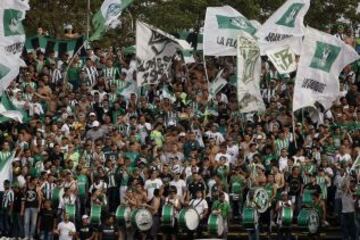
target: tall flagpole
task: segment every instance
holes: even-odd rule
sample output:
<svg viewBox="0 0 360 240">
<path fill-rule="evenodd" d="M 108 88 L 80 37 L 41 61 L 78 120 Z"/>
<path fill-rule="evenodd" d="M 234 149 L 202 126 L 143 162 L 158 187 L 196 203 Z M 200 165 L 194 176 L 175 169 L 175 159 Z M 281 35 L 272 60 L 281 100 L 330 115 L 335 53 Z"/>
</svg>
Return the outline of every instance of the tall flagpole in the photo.
<svg viewBox="0 0 360 240">
<path fill-rule="evenodd" d="M 87 41 L 89 39 L 90 31 L 90 16 L 91 8 L 91 4 L 90 0 L 87 0 L 87 26 L 86 33 L 86 37 Z"/>
</svg>

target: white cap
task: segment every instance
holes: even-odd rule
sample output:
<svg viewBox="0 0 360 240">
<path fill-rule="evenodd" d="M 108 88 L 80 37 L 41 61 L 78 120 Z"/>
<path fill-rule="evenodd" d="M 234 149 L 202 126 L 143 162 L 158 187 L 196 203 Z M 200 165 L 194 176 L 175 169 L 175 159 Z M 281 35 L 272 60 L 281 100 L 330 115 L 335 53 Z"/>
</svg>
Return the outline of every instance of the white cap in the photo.
<svg viewBox="0 0 360 240">
<path fill-rule="evenodd" d="M 93 120 L 92 127 L 99 127 L 100 125 L 99 121 L 95 120 L 94 122 Z"/>
<path fill-rule="evenodd" d="M 85 215 L 82 216 L 83 221 L 84 219 L 88 219 L 89 217 L 89 216 L 85 214 Z"/>
</svg>

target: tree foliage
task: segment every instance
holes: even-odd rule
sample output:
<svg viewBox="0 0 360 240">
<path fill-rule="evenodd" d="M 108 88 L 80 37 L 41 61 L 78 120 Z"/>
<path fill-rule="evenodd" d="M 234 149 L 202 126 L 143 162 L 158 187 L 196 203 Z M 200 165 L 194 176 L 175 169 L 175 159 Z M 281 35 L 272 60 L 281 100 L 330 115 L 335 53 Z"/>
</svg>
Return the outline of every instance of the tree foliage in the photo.
<svg viewBox="0 0 360 240">
<path fill-rule="evenodd" d="M 285 2 L 285 0 L 195 0 L 191 1 L 187 0 L 134 0 L 134 3 L 123 13 L 121 18 L 122 24 L 120 28 L 109 31 L 100 44 L 113 45 L 130 44 L 134 42 L 135 32 L 135 23 L 136 19 L 140 19 L 160 28 L 161 29 L 168 32 L 173 32 L 192 29 L 197 31 L 203 24 L 207 6 L 215 6 L 230 5 L 236 9 L 249 19 L 255 19 L 263 23 L 275 10 Z M 86 30 L 87 8 L 87 0 L 30 0 L 31 10 L 29 11 L 25 22 L 28 34 L 31 35 L 35 33 L 38 26 L 45 28 L 50 34 L 58 37 L 62 37 L 64 24 L 72 24 L 77 32 L 85 34 Z M 358 4 L 358 0 L 312 0 L 310 9 L 305 19 L 305 23 L 313 27 L 324 30 L 326 26 L 336 23 L 342 16 L 354 26 L 358 26 L 360 22 L 360 15 L 356 13 Z M 104 0 L 91 0 L 91 9 L 90 16 L 93 16 L 99 9 Z"/>
</svg>

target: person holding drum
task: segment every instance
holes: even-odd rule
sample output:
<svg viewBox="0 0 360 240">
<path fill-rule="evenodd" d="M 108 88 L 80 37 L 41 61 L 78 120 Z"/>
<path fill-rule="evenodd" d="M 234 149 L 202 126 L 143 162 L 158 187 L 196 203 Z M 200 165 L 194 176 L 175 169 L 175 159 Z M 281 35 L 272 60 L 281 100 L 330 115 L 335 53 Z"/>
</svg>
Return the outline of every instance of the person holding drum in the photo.
<svg viewBox="0 0 360 240">
<path fill-rule="evenodd" d="M 240 167 L 236 167 L 232 172 L 232 174 L 230 178 L 230 186 L 231 194 L 230 192 L 231 200 L 231 206 L 233 210 L 233 217 L 236 218 L 240 218 L 241 216 L 242 209 L 243 203 L 243 192 L 245 187 L 246 181 L 245 177 L 243 176 L 241 172 Z"/>
<path fill-rule="evenodd" d="M 198 236 L 201 235 L 201 223 L 204 223 L 206 220 L 208 212 L 208 203 L 204 197 L 203 194 L 203 190 L 200 188 L 196 190 L 196 194 L 194 199 L 190 200 L 190 202 L 188 202 L 188 206 L 194 208 L 199 216 L 200 220 L 200 224 L 197 230 L 197 234 Z M 192 238 L 193 233 L 189 231 L 189 234 Z"/>
<path fill-rule="evenodd" d="M 166 240 L 168 235 L 170 235 L 172 240 L 176 240 L 177 230 L 177 224 L 175 216 L 176 216 L 181 208 L 181 200 L 177 195 L 177 188 L 174 186 L 170 186 L 169 191 L 169 196 L 166 197 L 165 200 L 163 207 L 162 215 L 163 233 L 163 240 Z M 167 209 L 172 209 L 172 211 L 164 211 Z M 170 222 L 167 222 L 166 219 L 170 219 Z M 168 215 L 170 214 L 171 216 Z"/>
<path fill-rule="evenodd" d="M 221 236 L 225 239 L 227 238 L 228 228 L 228 223 L 231 211 L 230 203 L 226 201 L 224 192 L 220 192 L 217 200 L 213 203 L 212 208 L 212 214 L 216 215 L 221 216 L 222 220 L 223 221 L 214 221 L 215 225 L 222 224 L 222 226 L 217 226 L 218 230 L 216 232 L 220 235 L 216 237 L 221 237 Z M 210 215 L 208 224 L 211 225 L 210 222 L 211 217 Z M 223 231 L 219 230 L 219 228 L 223 228 Z M 214 226 L 209 226 L 209 228 L 213 227 Z"/>
<path fill-rule="evenodd" d="M 277 202 L 275 212 L 276 210 L 277 215 L 278 233 L 278 239 L 281 240 L 287 240 L 291 239 L 291 230 L 290 228 L 292 221 L 294 206 L 294 204 L 291 199 L 288 198 L 288 193 L 284 190 L 281 194 L 281 199 Z"/>
</svg>

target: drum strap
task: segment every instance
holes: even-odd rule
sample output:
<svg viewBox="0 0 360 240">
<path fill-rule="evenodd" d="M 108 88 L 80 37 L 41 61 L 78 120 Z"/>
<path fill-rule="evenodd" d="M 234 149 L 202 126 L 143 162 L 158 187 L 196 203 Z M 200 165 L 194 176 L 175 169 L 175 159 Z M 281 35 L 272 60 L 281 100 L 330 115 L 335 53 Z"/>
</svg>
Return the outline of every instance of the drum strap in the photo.
<svg viewBox="0 0 360 240">
<path fill-rule="evenodd" d="M 195 208 L 205 199 L 201 198 L 201 200 L 195 205 L 193 205 L 193 204 L 195 200 L 192 200 L 190 205 L 194 208 Z"/>
</svg>

